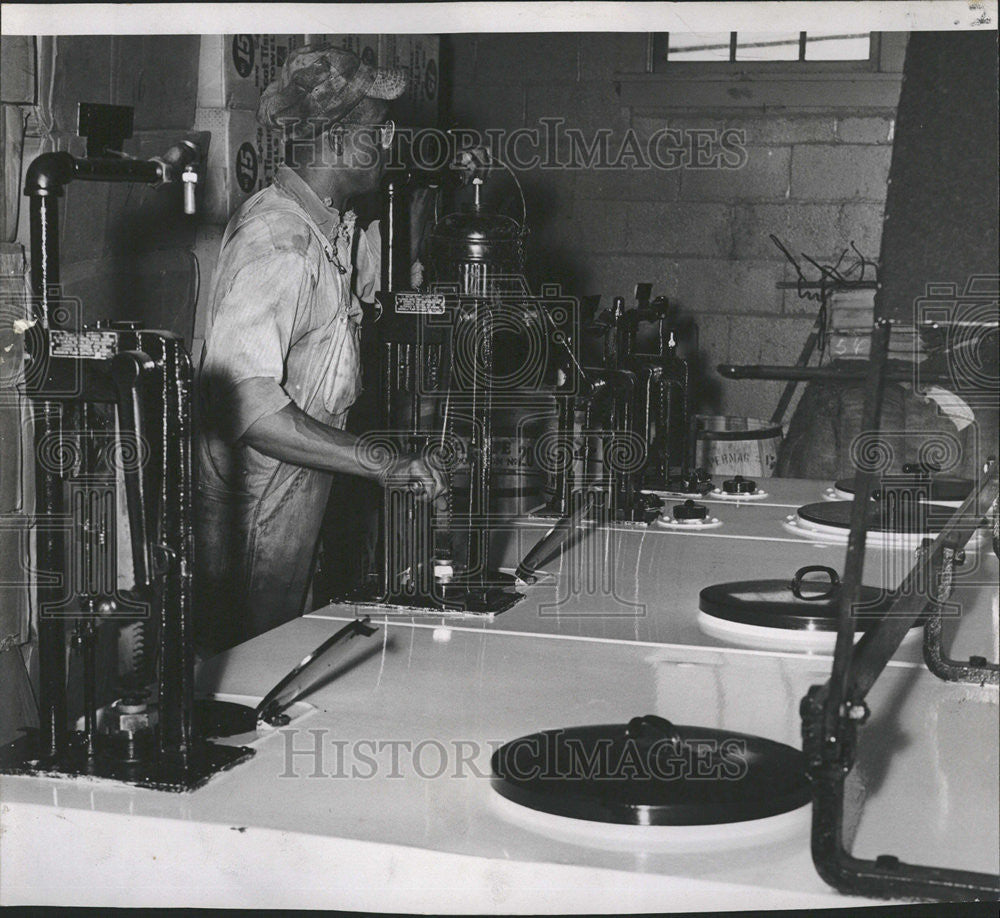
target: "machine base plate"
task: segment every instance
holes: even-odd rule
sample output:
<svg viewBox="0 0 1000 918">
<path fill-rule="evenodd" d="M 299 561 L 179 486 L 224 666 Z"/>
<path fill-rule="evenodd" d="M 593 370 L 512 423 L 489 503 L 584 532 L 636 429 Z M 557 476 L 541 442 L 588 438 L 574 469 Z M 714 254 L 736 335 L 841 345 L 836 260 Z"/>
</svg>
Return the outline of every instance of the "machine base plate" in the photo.
<svg viewBox="0 0 1000 918">
<path fill-rule="evenodd" d="M 213 775 L 236 766 L 254 755 L 254 749 L 242 746 L 227 746 L 209 742 L 197 742 L 185 763 L 154 759 L 150 761 L 127 762 L 103 753 L 88 758 L 84 749 L 75 745 L 55 759 L 37 759 L 37 734 L 33 731 L 0 750 L 0 774 L 63 778 L 93 778 L 116 781 L 130 785 L 163 791 L 182 792 L 192 791 L 206 783 Z"/>
</svg>

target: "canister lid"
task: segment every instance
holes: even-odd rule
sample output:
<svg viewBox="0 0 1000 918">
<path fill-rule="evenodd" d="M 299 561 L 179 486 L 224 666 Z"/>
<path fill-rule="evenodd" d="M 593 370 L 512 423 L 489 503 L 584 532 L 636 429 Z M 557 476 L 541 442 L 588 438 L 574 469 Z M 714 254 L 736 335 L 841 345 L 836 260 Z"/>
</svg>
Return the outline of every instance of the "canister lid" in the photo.
<svg viewBox="0 0 1000 918">
<path fill-rule="evenodd" d="M 971 492 L 974 484 L 971 480 L 959 477 L 935 476 L 929 480 L 929 500 L 934 501 L 947 501 L 960 502 L 965 500 Z M 854 494 L 854 477 L 838 479 L 833 487 L 846 494 Z M 914 484 L 921 484 L 921 479 L 915 479 Z"/>
<path fill-rule="evenodd" d="M 810 796 L 802 752 L 786 744 L 729 730 L 673 724 L 661 717 L 646 714 L 628 722 L 550 730 L 521 737 L 497 749 L 491 760 L 493 788 L 505 798 L 534 810 L 577 819 L 640 826 L 702 826 L 762 819 L 799 808 L 809 802 Z"/>
<path fill-rule="evenodd" d="M 898 519 L 894 519 L 892 513 L 884 510 L 880 502 L 872 500 L 868 509 L 867 528 L 869 532 L 890 533 L 894 532 L 933 535 L 942 530 L 954 512 L 953 508 L 934 503 L 920 502 L 918 506 L 904 507 Z M 849 531 L 853 501 L 821 501 L 801 506 L 797 512 L 799 517 L 808 522 L 845 531 Z"/>
<path fill-rule="evenodd" d="M 839 579 L 808 580 L 808 572 L 821 570 L 817 567 L 801 568 L 793 578 L 734 581 L 711 585 L 702 589 L 699 595 L 699 607 L 702 612 L 723 620 L 765 628 L 811 631 L 836 631 L 840 590 Z M 862 609 L 854 614 L 855 631 L 865 631 L 874 625 L 888 608 L 889 600 L 883 591 L 870 586 L 861 586 L 858 601 Z"/>
</svg>

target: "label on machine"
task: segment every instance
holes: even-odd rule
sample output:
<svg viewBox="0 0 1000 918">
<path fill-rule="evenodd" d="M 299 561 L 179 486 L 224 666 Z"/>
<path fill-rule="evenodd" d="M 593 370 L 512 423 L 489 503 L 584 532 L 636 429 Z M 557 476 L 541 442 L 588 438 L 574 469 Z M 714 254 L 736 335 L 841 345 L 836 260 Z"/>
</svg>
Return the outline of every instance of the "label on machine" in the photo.
<svg viewBox="0 0 1000 918">
<path fill-rule="evenodd" d="M 81 332 L 62 330 L 51 330 L 49 334 L 49 348 L 50 356 L 55 357 L 93 359 L 97 360 L 109 358 L 117 353 L 118 345 L 118 335 L 112 331 L 85 331 Z"/>
<path fill-rule="evenodd" d="M 400 314 L 433 314 L 440 315 L 445 313 L 445 294 L 425 294 L 409 292 L 407 293 L 397 293 L 395 297 L 395 313 Z"/>
</svg>

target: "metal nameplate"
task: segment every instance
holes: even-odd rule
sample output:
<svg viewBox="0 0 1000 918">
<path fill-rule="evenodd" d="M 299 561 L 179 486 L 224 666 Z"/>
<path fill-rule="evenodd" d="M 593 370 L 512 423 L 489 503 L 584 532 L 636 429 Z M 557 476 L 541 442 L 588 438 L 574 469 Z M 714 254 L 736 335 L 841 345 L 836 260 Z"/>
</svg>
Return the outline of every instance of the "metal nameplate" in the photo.
<svg viewBox="0 0 1000 918">
<path fill-rule="evenodd" d="M 445 294 L 397 293 L 395 297 L 395 310 L 397 314 L 445 314 Z"/>
<path fill-rule="evenodd" d="M 61 330 L 51 330 L 49 334 L 49 351 L 51 356 L 56 357 L 88 359 L 106 359 L 116 355 L 118 348 L 118 338 L 116 332 L 106 331 L 94 331 L 76 332 Z"/>
</svg>

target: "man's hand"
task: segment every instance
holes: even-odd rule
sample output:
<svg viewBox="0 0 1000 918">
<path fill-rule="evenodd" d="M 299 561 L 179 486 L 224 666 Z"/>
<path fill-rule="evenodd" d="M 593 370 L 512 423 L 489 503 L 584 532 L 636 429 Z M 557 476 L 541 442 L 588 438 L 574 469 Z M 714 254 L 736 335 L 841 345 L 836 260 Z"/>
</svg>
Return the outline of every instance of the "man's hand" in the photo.
<svg viewBox="0 0 1000 918">
<path fill-rule="evenodd" d="M 424 280 L 424 267 L 421 260 L 417 259 L 411 264 L 410 283 L 412 288 L 418 290 L 422 287 Z"/>
<path fill-rule="evenodd" d="M 409 486 L 421 497 L 439 502 L 446 496 L 447 486 L 443 471 L 416 454 L 409 454 L 397 458 L 388 465 L 380 477 L 383 486 L 391 485 L 396 487 Z"/>
</svg>

